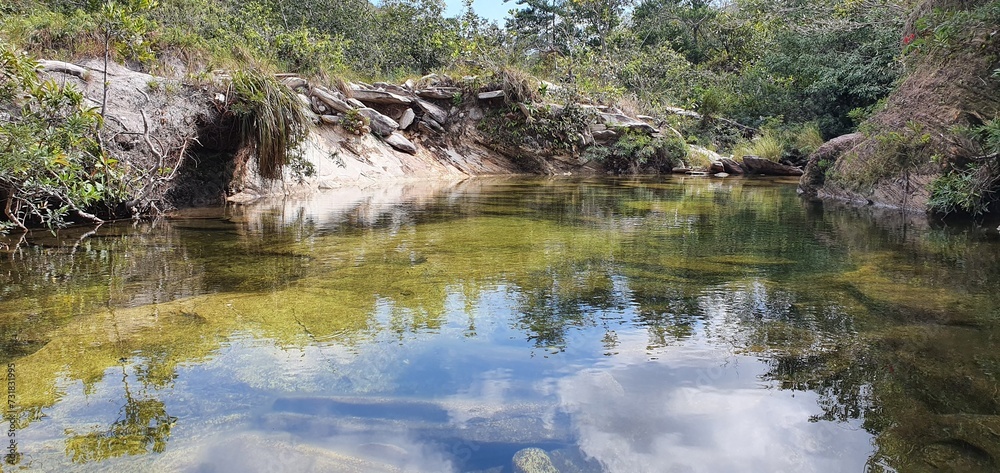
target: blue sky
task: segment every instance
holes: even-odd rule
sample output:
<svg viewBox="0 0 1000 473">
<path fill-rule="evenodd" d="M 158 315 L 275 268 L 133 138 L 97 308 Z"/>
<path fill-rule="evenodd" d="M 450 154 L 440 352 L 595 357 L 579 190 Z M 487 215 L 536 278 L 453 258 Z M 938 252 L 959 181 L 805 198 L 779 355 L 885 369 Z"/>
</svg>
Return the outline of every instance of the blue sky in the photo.
<svg viewBox="0 0 1000 473">
<path fill-rule="evenodd" d="M 474 0 L 473 10 L 479 15 L 488 19 L 496 21 L 502 25 L 504 18 L 509 10 L 517 7 L 516 3 L 512 1 L 506 3 L 501 0 Z M 445 0 L 447 7 L 446 16 L 452 17 L 460 14 L 462 6 L 462 0 Z"/>
</svg>

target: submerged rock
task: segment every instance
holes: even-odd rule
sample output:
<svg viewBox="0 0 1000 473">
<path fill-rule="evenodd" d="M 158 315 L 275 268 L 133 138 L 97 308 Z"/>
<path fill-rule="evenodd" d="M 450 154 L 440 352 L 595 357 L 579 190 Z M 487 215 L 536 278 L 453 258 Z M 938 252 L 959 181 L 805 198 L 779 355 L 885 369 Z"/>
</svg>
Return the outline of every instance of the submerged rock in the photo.
<svg viewBox="0 0 1000 473">
<path fill-rule="evenodd" d="M 514 473 L 559 473 L 548 454 L 544 450 L 537 448 L 528 448 L 518 451 L 513 458 Z"/>
</svg>

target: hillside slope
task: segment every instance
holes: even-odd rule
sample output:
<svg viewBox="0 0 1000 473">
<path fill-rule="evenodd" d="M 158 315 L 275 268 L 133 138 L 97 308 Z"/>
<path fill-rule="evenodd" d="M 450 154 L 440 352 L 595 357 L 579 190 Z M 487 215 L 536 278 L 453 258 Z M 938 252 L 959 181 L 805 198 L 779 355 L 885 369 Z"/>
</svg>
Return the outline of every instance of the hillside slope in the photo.
<svg viewBox="0 0 1000 473">
<path fill-rule="evenodd" d="M 923 0 L 913 11 L 901 38 L 907 49 L 904 57 L 909 73 L 889 97 L 883 110 L 875 114 L 860 127 L 860 132 L 833 140 L 813 154 L 799 188 L 806 196 L 852 201 L 917 211 L 948 210 L 932 200 L 932 195 L 948 176 L 982 174 L 982 192 L 989 201 L 980 203 L 980 209 L 996 206 L 992 195 L 994 180 L 988 174 L 996 158 L 964 130 L 981 126 L 1000 116 L 1000 77 L 996 72 L 1000 67 L 1000 2 L 980 0 Z"/>
</svg>

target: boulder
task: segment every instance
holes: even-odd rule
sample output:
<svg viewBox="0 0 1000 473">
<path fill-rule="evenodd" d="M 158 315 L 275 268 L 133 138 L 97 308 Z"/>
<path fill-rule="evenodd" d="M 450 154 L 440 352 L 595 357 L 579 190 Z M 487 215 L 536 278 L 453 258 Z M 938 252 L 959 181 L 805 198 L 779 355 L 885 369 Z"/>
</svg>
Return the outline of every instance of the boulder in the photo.
<svg viewBox="0 0 1000 473">
<path fill-rule="evenodd" d="M 280 79 L 281 83 L 293 90 L 297 90 L 301 89 L 304 90 L 308 89 L 308 82 L 306 79 L 296 76 L 291 76 Z"/>
<path fill-rule="evenodd" d="M 730 175 L 730 174 L 723 172 L 719 172 L 714 174 L 715 177 L 723 178 L 731 176 Z"/>
<path fill-rule="evenodd" d="M 449 113 L 444 109 L 425 100 L 420 99 L 416 99 L 415 102 L 418 107 L 424 112 L 425 116 L 428 116 L 439 124 L 443 125 L 448 122 Z"/>
<path fill-rule="evenodd" d="M 455 94 L 461 94 L 461 89 L 454 87 L 433 87 L 417 90 L 416 94 L 420 97 L 428 99 L 441 100 L 452 100 Z"/>
<path fill-rule="evenodd" d="M 396 150 L 410 154 L 416 154 L 417 150 L 416 146 L 409 140 L 401 134 L 397 132 L 393 132 L 388 136 L 384 137 L 384 141 Z"/>
<path fill-rule="evenodd" d="M 398 121 L 399 129 L 404 130 L 410 127 L 413 123 L 415 119 L 415 113 L 411 108 L 407 108 L 399 119 Z"/>
<path fill-rule="evenodd" d="M 710 171 L 714 173 L 724 173 L 725 169 L 723 164 L 720 159 L 719 161 L 712 161 L 710 167 Z"/>
<path fill-rule="evenodd" d="M 747 174 L 754 174 L 780 176 L 801 176 L 803 173 L 802 169 L 796 167 L 778 163 L 755 156 L 744 156 L 743 163 L 747 170 Z"/>
<path fill-rule="evenodd" d="M 513 461 L 513 469 L 515 473 L 559 473 L 548 454 L 544 450 L 537 448 L 525 448 L 514 454 Z"/>
<path fill-rule="evenodd" d="M 354 99 L 356 99 L 366 104 L 385 104 L 406 105 L 412 103 L 412 99 L 408 97 L 394 93 L 382 90 L 364 89 L 354 89 L 352 93 Z"/>
<path fill-rule="evenodd" d="M 365 104 L 358 100 L 353 98 L 348 98 L 346 102 L 350 105 L 356 108 L 365 108 L 366 106 Z"/>
<path fill-rule="evenodd" d="M 346 113 L 354 108 L 347 104 L 341 94 L 321 86 L 314 86 L 311 95 L 335 111 L 342 113 Z M 319 113 L 323 111 L 316 111 Z"/>
<path fill-rule="evenodd" d="M 724 171 L 725 172 L 732 175 L 741 175 L 745 173 L 745 171 L 738 162 L 730 158 L 724 158 L 719 161 L 722 163 Z"/>
<path fill-rule="evenodd" d="M 434 132 L 439 133 L 444 133 L 445 131 L 442 125 L 426 116 L 420 120 L 418 124 L 429 129 Z"/>
<path fill-rule="evenodd" d="M 404 87 L 399 85 L 391 84 L 383 82 L 377 82 L 372 85 L 378 90 L 381 90 L 405 96 L 409 96 L 412 92 Z"/>
<path fill-rule="evenodd" d="M 505 92 L 502 90 L 494 90 L 496 91 L 491 91 L 479 93 L 477 96 L 478 100 L 484 101 L 498 99 L 505 97 Z"/>
<path fill-rule="evenodd" d="M 362 108 L 358 110 L 358 112 L 369 119 L 372 132 L 377 135 L 385 137 L 390 135 L 399 128 L 398 123 L 392 119 L 371 108 Z"/>
<path fill-rule="evenodd" d="M 623 114 L 613 113 L 600 113 L 599 117 L 602 123 L 606 125 L 610 128 L 623 128 L 648 134 L 651 134 L 657 132 L 656 128 L 642 121 L 634 119 Z"/>
<path fill-rule="evenodd" d="M 312 107 L 312 103 L 308 97 L 303 94 L 300 93 L 296 94 L 296 95 L 298 99 L 303 106 L 311 109 Z"/>
<path fill-rule="evenodd" d="M 604 129 L 606 130 L 592 131 L 593 139 L 597 142 L 607 142 L 615 139 L 618 137 L 618 133 L 616 131 L 608 129 Z"/>
<path fill-rule="evenodd" d="M 322 123 L 330 125 L 336 125 L 341 123 L 340 116 L 334 115 L 320 115 L 320 119 Z"/>
</svg>

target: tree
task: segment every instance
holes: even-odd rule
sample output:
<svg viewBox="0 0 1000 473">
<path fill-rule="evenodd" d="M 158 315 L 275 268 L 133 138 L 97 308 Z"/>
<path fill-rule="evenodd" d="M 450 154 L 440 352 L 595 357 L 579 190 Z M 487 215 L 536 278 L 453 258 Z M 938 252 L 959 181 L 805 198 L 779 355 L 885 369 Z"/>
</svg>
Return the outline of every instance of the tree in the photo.
<svg viewBox="0 0 1000 473">
<path fill-rule="evenodd" d="M 583 32 L 588 43 L 599 45 L 602 56 L 606 56 L 608 52 L 608 39 L 614 29 L 621 24 L 623 15 L 628 7 L 632 4 L 632 0 L 570 0 L 569 7 L 570 14 L 575 23 L 583 25 Z"/>
<path fill-rule="evenodd" d="M 143 61 L 152 58 L 152 52 L 144 37 L 157 25 L 146 17 L 145 13 L 157 6 L 157 0 L 124 0 L 120 3 L 112 0 L 107 0 L 101 4 L 97 15 L 100 35 L 102 39 L 104 50 L 103 90 L 100 115 L 105 117 L 108 91 L 108 68 L 113 52 L 125 59 Z"/>
<path fill-rule="evenodd" d="M 506 28 L 509 34 L 513 35 L 516 42 L 521 44 L 523 49 L 532 52 L 544 54 L 560 52 L 565 52 L 566 46 L 566 38 L 572 34 L 573 26 L 565 20 L 569 14 L 567 0 L 514 0 L 522 7 L 512 11 L 511 18 L 507 19 Z"/>
</svg>

